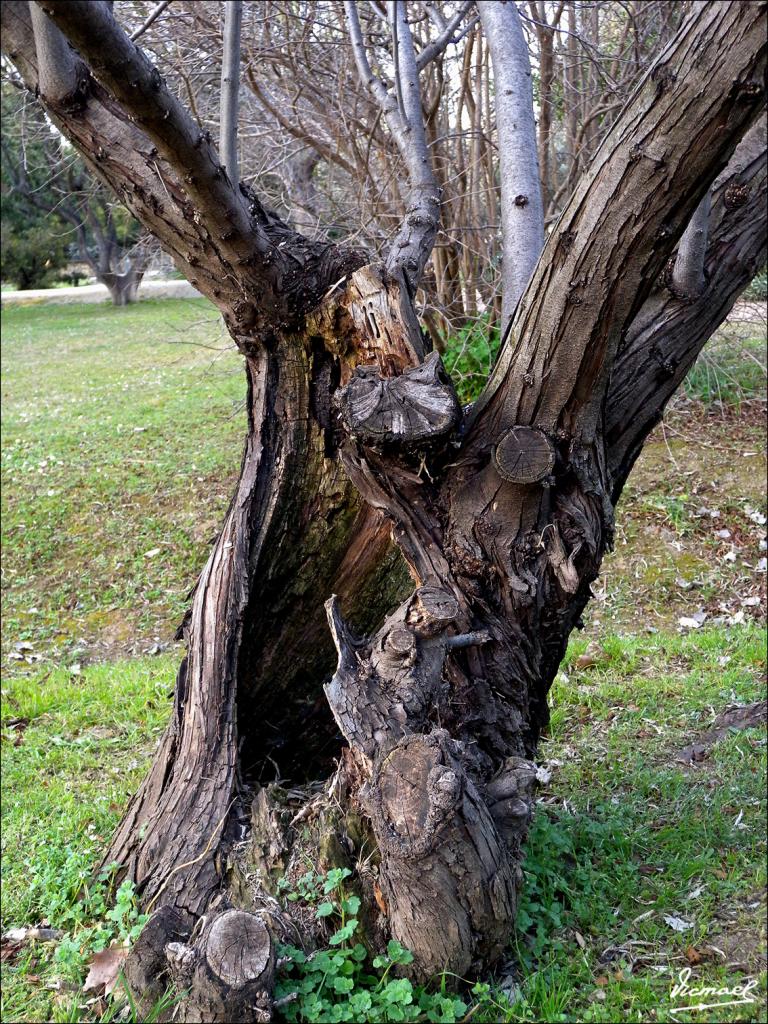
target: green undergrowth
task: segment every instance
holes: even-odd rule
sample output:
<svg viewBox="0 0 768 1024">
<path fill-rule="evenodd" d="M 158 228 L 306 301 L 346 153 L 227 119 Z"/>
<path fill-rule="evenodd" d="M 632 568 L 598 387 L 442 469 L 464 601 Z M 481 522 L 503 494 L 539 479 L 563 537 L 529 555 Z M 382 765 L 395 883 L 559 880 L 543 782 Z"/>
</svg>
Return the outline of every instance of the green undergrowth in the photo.
<svg viewBox="0 0 768 1024">
<path fill-rule="evenodd" d="M 146 771 L 152 750 L 168 718 L 175 673 L 175 658 L 159 656 L 91 665 L 76 675 L 62 667 L 4 679 L 2 693 L 2 929 L 46 923 L 65 932 L 61 943 L 22 945 L 10 968 L 3 962 L 2 1017 L 3 1021 L 69 1020 L 70 1006 L 86 1001 L 78 996 L 91 954 L 132 933 L 140 921 L 130 891 L 113 891 L 108 872 L 92 886 L 94 866 L 129 799 Z M 79 898 L 86 884 L 85 901 Z"/>
<path fill-rule="evenodd" d="M 448 336 L 442 358 L 445 366 L 454 381 L 459 399 L 462 404 L 474 401 L 478 396 L 493 367 L 499 349 L 500 335 L 497 327 L 489 328 L 489 317 L 483 316 Z"/>
<path fill-rule="evenodd" d="M 766 636 L 759 626 L 747 622 L 731 628 L 574 638 L 553 691 L 551 727 L 539 754 L 550 781 L 545 780 L 527 846 L 524 890 L 507 963 L 494 977 L 460 979 L 445 975 L 420 988 L 407 979 L 408 952 L 395 945 L 372 956 L 357 941 L 357 897 L 350 895 L 344 870 L 309 877 L 283 897 L 304 900 L 333 923 L 331 942 L 320 951 L 284 948 L 278 995 L 297 994 L 281 1011 L 286 1021 L 670 1021 L 670 989 L 685 966 L 701 984 L 730 987 L 755 979 L 759 986 L 752 1004 L 696 1013 L 700 1021 L 756 1021 L 764 1019 L 765 731 L 732 729 L 691 765 L 681 759 L 681 749 L 709 731 L 717 712 L 761 698 Z M 65 669 L 7 680 L 3 705 L 3 928 L 48 922 L 66 933 L 59 944 L 31 943 L 3 964 L 3 1021 L 112 1019 L 120 1008 L 116 1004 L 95 1012 L 78 989 L 94 950 L 139 923 L 131 891 L 110 891 L 107 876 L 83 904 L 75 898 L 146 766 L 169 709 L 174 667 L 171 657 L 94 664 L 75 677 Z M 683 922 L 684 932 L 674 931 L 664 916 Z"/>
<path fill-rule="evenodd" d="M 704 349 L 689 372 L 684 382 L 683 391 L 686 397 L 700 401 L 705 407 L 714 405 L 727 406 L 738 409 L 743 402 L 765 397 L 766 369 L 764 326 L 759 331 L 754 324 L 746 325 L 747 336 L 743 338 L 731 323 L 721 328 L 720 332 Z"/>
<path fill-rule="evenodd" d="M 763 295 L 751 306 L 737 307 L 728 321 L 721 326 L 702 352 L 684 381 L 682 392 L 688 399 L 699 401 L 707 408 L 713 405 L 739 407 L 743 402 L 764 398 L 766 387 L 766 369 L 765 346 L 766 320 Z M 500 335 L 497 327 L 489 328 L 489 318 L 485 314 L 446 337 L 442 359 L 454 381 L 461 403 L 472 402 L 478 397 L 492 369 L 499 349 Z M 758 294 L 765 281 L 765 274 L 755 279 L 751 294 Z"/>
</svg>

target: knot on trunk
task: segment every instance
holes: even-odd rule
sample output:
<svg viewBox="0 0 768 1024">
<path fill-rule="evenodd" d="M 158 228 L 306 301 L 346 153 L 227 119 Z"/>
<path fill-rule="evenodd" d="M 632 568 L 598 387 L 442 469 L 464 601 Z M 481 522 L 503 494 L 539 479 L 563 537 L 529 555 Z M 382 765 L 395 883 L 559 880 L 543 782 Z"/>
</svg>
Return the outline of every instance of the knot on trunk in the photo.
<svg viewBox="0 0 768 1024">
<path fill-rule="evenodd" d="M 458 601 L 450 591 L 434 586 L 423 586 L 416 590 L 410 601 L 406 616 L 407 621 L 420 637 L 433 637 L 445 631 L 458 617 L 460 611 Z"/>
<path fill-rule="evenodd" d="M 402 739 L 376 762 L 371 779 L 360 795 L 370 815 L 381 853 L 380 886 L 388 907 L 392 934 L 416 955 L 414 970 L 417 977 L 428 977 L 445 969 L 466 975 L 477 956 L 497 956 L 508 940 L 508 922 L 513 915 L 520 880 L 493 819 L 465 767 L 465 748 L 442 729 Z"/>
<path fill-rule="evenodd" d="M 421 365 L 407 369 L 397 377 L 381 378 L 378 367 L 368 365 L 358 367 L 352 379 L 338 394 L 337 399 L 345 427 L 351 435 L 369 446 L 397 445 L 402 446 L 420 446 L 445 437 L 453 431 L 460 419 L 460 408 L 456 394 L 438 353 L 432 351 Z"/>
<path fill-rule="evenodd" d="M 555 458 L 555 451 L 547 436 L 539 429 L 519 425 L 511 428 L 500 440 L 494 452 L 494 462 L 499 475 L 509 481 L 521 484 L 529 484 L 537 482 L 548 476 L 554 466 Z"/>
<path fill-rule="evenodd" d="M 459 603 L 449 591 L 433 586 L 425 586 L 417 590 L 384 624 L 371 640 L 363 641 L 354 637 L 341 616 L 338 601 L 334 596 L 325 605 L 338 655 L 337 671 L 324 689 L 337 724 L 350 745 L 362 751 L 370 761 L 403 737 L 423 729 L 428 718 L 440 704 L 444 694 L 443 667 L 447 651 L 490 641 L 490 636 L 485 629 L 446 637 L 446 630 L 459 619 Z"/>
<path fill-rule="evenodd" d="M 750 186 L 733 182 L 726 188 L 723 199 L 725 207 L 729 211 L 733 211 L 745 205 L 749 199 L 751 190 Z"/>
<path fill-rule="evenodd" d="M 210 1022 L 267 1022 L 272 1020 L 271 993 L 274 978 L 275 956 L 271 936 L 263 920 L 254 914 L 234 909 L 229 909 L 213 915 L 205 924 L 199 937 L 193 945 L 177 942 L 170 943 L 164 948 L 169 971 L 178 988 L 185 991 L 176 1019 L 187 1022 L 205 1021 Z"/>
<path fill-rule="evenodd" d="M 537 782 L 536 767 L 533 762 L 517 757 L 510 757 L 504 763 L 499 771 L 486 786 L 486 793 L 488 806 L 497 828 L 509 846 L 514 850 L 518 850 L 527 833 L 533 813 L 534 799 Z"/>
<path fill-rule="evenodd" d="M 453 816 L 462 796 L 462 771 L 449 753 L 450 738 L 444 730 L 437 730 L 428 735 L 415 735 L 404 738 L 395 747 L 378 759 L 371 781 L 363 793 L 381 848 L 396 857 L 410 860 L 424 858 L 433 850 L 438 840 L 442 826 Z"/>
</svg>

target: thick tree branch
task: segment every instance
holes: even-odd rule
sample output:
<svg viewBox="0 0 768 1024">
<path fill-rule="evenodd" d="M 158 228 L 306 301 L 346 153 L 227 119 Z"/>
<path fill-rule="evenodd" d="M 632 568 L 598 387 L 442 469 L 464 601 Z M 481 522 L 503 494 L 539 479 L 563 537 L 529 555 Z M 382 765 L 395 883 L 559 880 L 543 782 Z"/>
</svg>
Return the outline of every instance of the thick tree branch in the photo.
<svg viewBox="0 0 768 1024">
<path fill-rule="evenodd" d="M 489 45 L 493 67 L 495 109 L 500 165 L 502 230 L 502 328 L 508 324 L 540 256 L 544 243 L 544 216 L 538 158 L 529 54 L 516 4 L 512 2 L 490 2 L 483 0 L 478 5 L 480 20 Z"/>
<path fill-rule="evenodd" d="M 202 133 L 188 113 L 167 88 L 156 69 L 116 23 L 106 3 L 47 0 L 41 6 L 93 67 L 83 64 L 85 88 L 83 106 L 76 113 L 49 103 L 44 105 L 53 122 L 73 142 L 97 177 L 110 185 L 121 200 L 172 255 L 189 280 L 221 308 L 233 337 L 245 348 L 259 338 L 290 327 L 325 294 L 328 286 L 365 261 L 361 252 L 308 241 L 263 207 L 251 189 L 232 187 L 207 133 Z M 37 63 L 28 5 L 9 0 L 1 5 L 4 47 L 31 90 L 38 87 Z"/>
<path fill-rule="evenodd" d="M 398 137 L 403 133 L 406 127 L 395 101 L 380 78 L 374 74 L 368 59 L 359 18 L 357 4 L 352 0 L 345 0 L 344 6 L 353 54 L 360 79 L 378 102 L 386 117 L 394 136 L 399 145 Z"/>
<path fill-rule="evenodd" d="M 183 180 L 186 191 L 217 237 L 216 242 L 236 259 L 269 254 L 270 244 L 265 234 L 250 219 L 245 199 L 224 175 L 215 147 L 171 92 L 150 60 L 128 37 L 105 4 L 96 0 L 40 0 L 39 6 L 48 14 L 88 62 L 95 77 L 105 86 L 152 141 L 161 155 Z"/>
<path fill-rule="evenodd" d="M 241 38 L 243 5 L 241 0 L 229 0 L 224 9 L 224 43 L 221 82 L 220 145 L 221 158 L 231 185 L 236 189 L 239 183 L 238 144 L 238 126 Z"/>
<path fill-rule="evenodd" d="M 409 173 L 411 187 L 405 219 L 393 242 L 386 264 L 389 271 L 403 270 L 414 292 L 433 246 L 440 218 L 440 193 L 431 163 L 426 140 L 417 65 L 412 37 L 403 0 L 391 0 L 392 18 L 397 71 L 401 86 L 402 104 L 406 124 L 403 136 L 403 149 Z"/>
<path fill-rule="evenodd" d="M 76 107 L 82 104 L 83 71 L 63 34 L 42 9 L 33 2 L 30 6 L 30 13 L 35 42 L 39 72 L 39 87 L 42 100 L 66 107 Z"/>
<path fill-rule="evenodd" d="M 672 274 L 672 289 L 679 298 L 697 298 L 703 291 L 706 283 L 704 274 L 711 203 L 711 193 L 707 192 L 696 209 L 680 240 Z"/>
<path fill-rule="evenodd" d="M 173 172 L 157 153 L 152 143 L 142 131 L 128 121 L 111 96 L 91 77 L 85 64 L 78 60 L 78 73 L 83 83 L 83 102 L 75 112 L 43 99 L 46 112 L 56 126 L 77 148 L 96 177 L 108 185 L 138 220 L 153 233 L 195 284 L 215 301 L 228 295 L 239 297 L 242 291 L 218 273 L 210 273 L 200 260 L 193 270 L 187 261 L 203 248 L 202 229 L 192 218 L 189 202 Z M 29 4 L 24 0 L 6 0 L 1 5 L 3 51 L 18 70 L 27 89 L 39 92 L 38 64 Z"/>
<path fill-rule="evenodd" d="M 552 233 L 522 301 L 489 384 L 473 412 L 469 448 L 482 448 L 517 422 L 588 444 L 597 436 L 605 388 L 618 344 L 654 284 L 697 205 L 765 103 L 764 76 L 766 54 L 765 3 L 695 3 L 680 30 L 649 71 L 604 142 Z"/>
<path fill-rule="evenodd" d="M 403 0 L 390 0 L 390 13 L 393 27 L 394 55 L 397 74 L 401 87 L 402 107 L 372 70 L 366 51 L 356 3 L 352 0 L 345 0 L 345 10 L 353 53 L 361 80 L 379 105 L 408 171 L 410 187 L 406 216 L 394 240 L 386 261 L 387 270 L 394 272 L 402 269 L 414 293 L 433 246 L 439 223 L 440 193 L 431 163 L 426 141 L 416 58 L 410 29 Z"/>
<path fill-rule="evenodd" d="M 616 499 L 648 433 L 659 420 L 666 405 L 686 375 L 707 340 L 728 315 L 741 292 L 765 260 L 768 216 L 764 197 L 768 174 L 765 121 L 760 120 L 747 134 L 713 188 L 706 264 L 707 292 L 691 302 L 679 300 L 661 284 L 633 320 L 617 356 L 606 401 L 605 434 L 608 466 Z"/>
</svg>

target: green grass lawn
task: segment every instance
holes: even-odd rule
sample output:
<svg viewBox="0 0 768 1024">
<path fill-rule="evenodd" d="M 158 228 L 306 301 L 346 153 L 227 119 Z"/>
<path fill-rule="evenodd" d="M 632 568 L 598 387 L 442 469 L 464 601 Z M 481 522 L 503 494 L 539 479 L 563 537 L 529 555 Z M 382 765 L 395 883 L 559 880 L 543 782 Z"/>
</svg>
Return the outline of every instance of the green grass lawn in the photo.
<svg viewBox="0 0 768 1024">
<path fill-rule="evenodd" d="M 158 638 L 166 643 L 186 608 L 186 600 L 223 515 L 242 452 L 244 380 L 238 355 L 228 346 L 214 309 L 204 300 L 154 300 L 121 309 L 96 305 L 11 308 L 3 311 L 2 469 L 3 617 L 3 656 L 5 668 L 18 643 L 32 645 L 24 652 L 54 664 L 142 652 Z"/>
<path fill-rule="evenodd" d="M 762 412 L 748 401 L 714 409 L 710 384 L 705 404 L 680 407 L 646 449 L 619 512 L 618 548 L 606 561 L 584 632 L 574 637 L 552 694 L 552 723 L 539 755 L 547 774 L 527 848 L 526 885 L 507 963 L 472 992 L 453 978 L 437 979 L 427 994 L 401 992 L 389 1019 L 500 1021 L 757 1021 L 765 1019 L 765 729 L 711 728 L 725 711 L 764 697 L 764 448 Z M 170 641 L 226 505 L 241 456 L 243 382 L 236 354 L 228 350 L 215 314 L 204 301 L 163 300 L 118 310 L 100 306 L 19 308 L 3 312 L 3 455 L 2 928 L 47 923 L 65 932 L 59 943 L 3 944 L 2 1021 L 111 1020 L 120 1008 L 89 1001 L 80 986 L 91 954 L 140 923 L 129 891 L 115 901 L 107 882 L 91 884 L 92 868 L 148 763 L 169 711 L 178 653 Z M 675 1014 L 671 988 L 684 968 L 692 969 L 691 983 L 730 988 L 757 980 L 753 1004 Z"/>
</svg>

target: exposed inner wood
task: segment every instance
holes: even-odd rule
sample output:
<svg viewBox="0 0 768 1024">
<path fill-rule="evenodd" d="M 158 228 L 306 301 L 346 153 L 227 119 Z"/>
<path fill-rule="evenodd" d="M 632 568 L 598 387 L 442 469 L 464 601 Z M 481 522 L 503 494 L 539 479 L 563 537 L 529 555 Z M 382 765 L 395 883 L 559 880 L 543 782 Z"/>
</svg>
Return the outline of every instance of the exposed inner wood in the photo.
<svg viewBox="0 0 768 1024">
<path fill-rule="evenodd" d="M 541 431 L 523 426 L 515 426 L 505 433 L 499 441 L 494 451 L 495 468 L 504 479 L 521 484 L 534 483 L 546 477 L 553 468 L 555 460 L 555 451 L 545 434 Z"/>
</svg>

